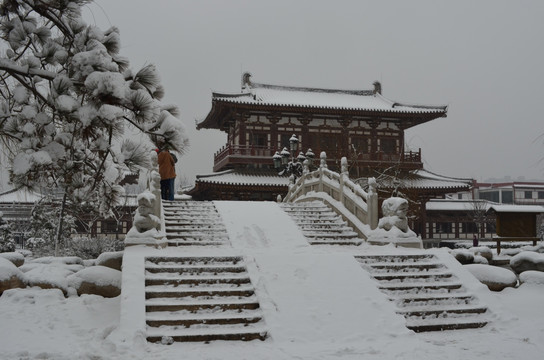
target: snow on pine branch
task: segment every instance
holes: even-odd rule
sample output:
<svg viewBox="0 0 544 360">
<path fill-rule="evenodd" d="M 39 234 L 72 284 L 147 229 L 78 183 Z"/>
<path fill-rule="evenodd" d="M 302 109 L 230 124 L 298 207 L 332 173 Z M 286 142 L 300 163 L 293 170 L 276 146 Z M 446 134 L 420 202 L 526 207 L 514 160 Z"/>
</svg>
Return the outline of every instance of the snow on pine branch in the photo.
<svg viewBox="0 0 544 360">
<path fill-rule="evenodd" d="M 119 54 L 121 48 L 119 28 L 112 27 L 104 31 L 97 27 L 85 23 L 81 16 L 81 7 L 90 2 L 86 0 L 65 1 L 45 0 L 38 2 L 14 0 L 5 0 L 0 5 L 0 38 L 7 49 L 4 56 L 0 57 L 0 139 L 10 144 L 11 158 L 10 179 L 14 185 L 33 187 L 56 187 L 65 191 L 69 202 L 88 205 L 106 215 L 123 192 L 118 185 L 126 172 L 149 166 L 150 145 L 138 144 L 133 132 L 135 128 L 148 137 L 155 147 L 164 146 L 183 153 L 188 141 L 176 107 L 160 104 L 164 92 L 157 69 L 149 64 L 134 72 L 130 68 L 128 60 Z"/>
</svg>

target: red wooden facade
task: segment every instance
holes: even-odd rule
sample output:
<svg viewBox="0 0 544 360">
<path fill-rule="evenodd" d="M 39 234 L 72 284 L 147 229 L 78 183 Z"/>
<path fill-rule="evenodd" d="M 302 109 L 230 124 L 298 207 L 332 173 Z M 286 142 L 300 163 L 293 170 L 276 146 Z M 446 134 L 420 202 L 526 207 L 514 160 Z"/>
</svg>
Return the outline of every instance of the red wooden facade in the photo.
<svg viewBox="0 0 544 360">
<path fill-rule="evenodd" d="M 326 152 L 329 169 L 339 171 L 341 157 L 348 157 L 350 178 L 378 177 L 391 170 L 395 177 L 405 178 L 413 177 L 415 172 L 423 170 L 421 149 L 410 151 L 405 149 L 404 131 L 409 128 L 447 115 L 447 106 L 406 105 L 389 100 L 383 96 L 381 84 L 375 82 L 373 90 L 337 90 L 282 86 L 252 83 L 247 72 L 242 79 L 242 92 L 238 94 L 227 94 L 213 93 L 211 110 L 203 121 L 197 125 L 197 129 L 218 129 L 227 133 L 227 144 L 215 153 L 213 171 L 217 173 L 230 169 L 237 171 L 273 171 L 273 155 L 285 147 L 289 148 L 289 139 L 294 134 L 299 138 L 299 151 L 306 152 L 310 147 L 317 158 L 322 151 Z M 240 184 L 222 182 L 220 174 L 212 182 L 211 178 L 197 178 L 195 186 L 189 193 L 197 200 L 229 199 L 236 185 L 247 192 L 248 187 L 264 194 L 258 199 L 273 200 L 281 187 L 287 193 L 287 185 L 271 186 Z M 445 188 L 435 187 L 414 187 L 411 192 L 417 202 L 422 204 L 421 219 L 425 218 L 424 204 L 428 199 L 468 188 L 466 184 L 453 183 Z M 210 193 L 215 193 L 215 198 L 207 198 Z M 235 198 L 242 198 L 241 192 Z M 384 185 L 384 193 L 389 192 Z M 425 229 L 421 225 L 423 237 Z"/>
<path fill-rule="evenodd" d="M 287 87 L 252 83 L 245 74 L 242 94 L 213 94 L 212 109 L 204 121 L 198 124 L 198 128 L 212 128 L 225 131 L 228 136 L 226 145 L 215 154 L 214 171 L 236 168 L 272 168 L 272 154 L 289 146 L 289 138 L 295 133 L 300 140 L 299 148 L 305 152 L 310 147 L 316 155 L 325 150 L 331 168 L 337 168 L 341 157 L 346 156 L 350 161 L 352 175 L 356 177 L 370 175 L 376 170 L 394 166 L 405 171 L 423 168 L 420 149 L 413 151 L 405 151 L 404 129 L 447 115 L 447 106 L 415 106 L 398 104 L 381 96 L 381 85 L 375 83 L 375 90 L 351 91 Z M 281 101 L 291 96 L 293 100 L 289 103 Z M 304 99 L 297 102 L 297 97 Z"/>
</svg>

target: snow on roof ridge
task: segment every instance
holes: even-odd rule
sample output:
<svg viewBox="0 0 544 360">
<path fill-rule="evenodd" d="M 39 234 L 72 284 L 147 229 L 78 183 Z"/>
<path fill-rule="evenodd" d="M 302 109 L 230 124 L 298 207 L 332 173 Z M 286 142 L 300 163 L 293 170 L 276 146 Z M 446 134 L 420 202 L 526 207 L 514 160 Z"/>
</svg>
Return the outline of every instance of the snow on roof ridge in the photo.
<svg viewBox="0 0 544 360">
<path fill-rule="evenodd" d="M 214 177 L 226 174 L 231 173 L 235 171 L 235 169 L 229 169 L 218 172 L 215 172 L 210 174 L 196 175 L 196 178 L 199 179 L 203 178 Z"/>
<path fill-rule="evenodd" d="M 427 173 L 436 177 L 438 177 L 442 180 L 444 181 L 459 182 L 457 181 L 470 182 L 472 185 L 473 179 L 467 178 L 459 178 L 453 177 L 437 174 L 428 170 L 424 169 L 419 169 L 414 172 L 414 174 L 419 175 L 423 177 L 427 175 L 424 173 Z"/>
<path fill-rule="evenodd" d="M 251 82 L 248 87 L 242 88 L 242 92 L 243 91 L 248 88 L 250 89 L 261 88 L 277 90 L 294 91 L 315 92 L 332 93 L 347 94 L 351 95 L 368 96 L 372 96 L 377 94 L 372 90 L 355 90 L 333 89 L 324 88 L 304 87 L 295 86 L 275 85 L 271 84 L 255 83 Z"/>
</svg>

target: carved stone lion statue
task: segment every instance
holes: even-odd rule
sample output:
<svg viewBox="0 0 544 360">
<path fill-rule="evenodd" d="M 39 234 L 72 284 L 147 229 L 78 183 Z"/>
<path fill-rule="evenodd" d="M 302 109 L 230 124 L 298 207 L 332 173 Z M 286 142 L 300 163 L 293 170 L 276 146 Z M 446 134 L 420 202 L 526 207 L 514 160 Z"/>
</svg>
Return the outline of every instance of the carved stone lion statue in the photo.
<svg viewBox="0 0 544 360">
<path fill-rule="evenodd" d="M 405 233 L 410 230 L 408 226 L 407 217 L 406 215 L 408 210 L 408 201 L 405 199 L 397 197 L 392 197 L 383 201 L 382 208 L 383 218 L 381 218 L 379 222 L 378 227 L 388 231 L 395 227 Z"/>
</svg>

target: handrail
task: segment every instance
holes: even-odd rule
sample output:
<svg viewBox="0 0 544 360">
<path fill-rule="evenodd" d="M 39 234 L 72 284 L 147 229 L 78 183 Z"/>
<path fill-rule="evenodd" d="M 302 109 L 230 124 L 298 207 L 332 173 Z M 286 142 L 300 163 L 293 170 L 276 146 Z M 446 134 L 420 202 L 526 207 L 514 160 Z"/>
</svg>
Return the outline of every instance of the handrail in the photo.
<svg viewBox="0 0 544 360">
<path fill-rule="evenodd" d="M 369 178 L 369 191 L 367 192 L 359 185 L 350 180 L 348 176 L 347 165 L 347 160 L 344 156 L 341 161 L 342 165 L 342 173 L 337 173 L 328 169 L 326 163 L 326 155 L 323 151 L 321 154 L 321 166 L 316 170 L 311 173 L 306 165 L 302 176 L 295 182 L 290 184 L 288 193 L 285 197 L 284 202 L 294 202 L 307 200 L 309 194 L 314 193 L 324 193 L 340 204 L 358 219 L 361 223 L 369 226 L 370 230 L 374 230 L 378 224 L 378 199 L 376 189 L 376 183 L 374 178 Z M 364 234 L 366 230 L 358 229 Z M 335 210 L 340 213 L 340 208 Z M 334 207 L 334 204 L 328 204 Z"/>
</svg>

